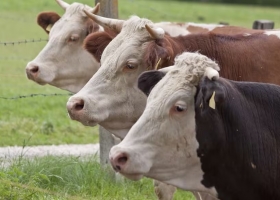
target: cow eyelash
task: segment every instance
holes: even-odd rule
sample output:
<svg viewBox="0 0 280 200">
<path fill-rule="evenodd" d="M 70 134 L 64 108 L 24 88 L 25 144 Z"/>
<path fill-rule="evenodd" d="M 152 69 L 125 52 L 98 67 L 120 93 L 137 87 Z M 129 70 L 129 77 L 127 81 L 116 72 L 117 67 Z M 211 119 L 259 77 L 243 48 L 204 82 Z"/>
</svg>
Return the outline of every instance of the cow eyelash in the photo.
<svg viewBox="0 0 280 200">
<path fill-rule="evenodd" d="M 125 67 L 130 70 L 132 70 L 136 68 L 136 66 L 129 63 L 127 63 Z"/>
<path fill-rule="evenodd" d="M 70 42 L 74 42 L 78 40 L 78 37 L 74 36 L 71 36 L 69 39 Z"/>
<path fill-rule="evenodd" d="M 180 104 L 175 104 L 173 107 L 174 112 L 179 113 L 181 113 L 187 110 L 187 107 L 184 103 L 183 106 L 180 102 Z"/>
<path fill-rule="evenodd" d="M 186 109 L 186 107 L 178 105 L 174 107 L 175 111 L 178 112 L 184 112 Z"/>
</svg>

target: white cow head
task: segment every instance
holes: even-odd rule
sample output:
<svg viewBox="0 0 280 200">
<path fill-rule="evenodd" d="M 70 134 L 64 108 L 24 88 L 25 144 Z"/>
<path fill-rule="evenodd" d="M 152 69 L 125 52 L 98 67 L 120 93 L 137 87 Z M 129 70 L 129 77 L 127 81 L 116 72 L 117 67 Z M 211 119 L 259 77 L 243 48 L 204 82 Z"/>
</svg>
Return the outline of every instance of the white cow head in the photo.
<svg viewBox="0 0 280 200">
<path fill-rule="evenodd" d="M 49 40 L 47 44 L 35 59 L 27 64 L 26 69 L 27 77 L 32 80 L 41 85 L 48 84 L 76 93 L 80 90 L 98 69 L 100 65 L 83 47 L 83 42 L 85 38 L 90 32 L 103 31 L 103 28 L 87 17 L 83 11 L 86 10 L 91 13 L 97 13 L 99 9 L 99 4 L 94 8 L 78 3 L 69 4 L 60 0 L 56 0 L 57 2 L 65 11 L 64 15 L 61 17 L 57 14 L 53 12 L 44 12 L 38 15 L 37 23 L 49 34 Z"/>
<path fill-rule="evenodd" d="M 144 53 L 148 46 L 146 45 L 156 45 L 152 48 L 159 48 L 152 54 L 153 58 L 158 57 L 158 61 L 166 66 L 170 65 L 170 61 L 165 50 L 152 42 L 164 37 L 164 31 L 160 28 L 154 28 L 154 24 L 151 21 L 134 16 L 126 21 L 104 18 L 99 16 L 95 16 L 97 23 L 101 24 L 117 31 L 121 31 L 109 44 L 105 49 L 101 58 L 101 67 L 81 91 L 69 99 L 67 106 L 71 118 L 79 121 L 86 125 L 93 126 L 98 123 L 118 137 L 123 138 L 128 131 L 141 115 L 146 105 L 146 97 L 137 87 L 137 77 L 145 70 L 154 68 L 156 63 L 149 62 L 150 57 L 148 55 L 145 59 Z"/>
<path fill-rule="evenodd" d="M 219 76 L 218 72 L 219 68 L 217 64 L 205 56 L 197 53 L 184 53 L 175 59 L 175 65 L 167 68 L 162 71 L 156 71 L 146 72 L 141 75 L 139 79 L 139 84 L 146 84 L 146 86 L 141 86 L 146 94 L 150 87 L 156 86 L 152 90 L 147 100 L 147 105 L 142 115 L 129 132 L 122 142 L 111 149 L 110 154 L 110 160 L 114 169 L 130 179 L 139 180 L 143 175 L 175 186 L 187 190 L 193 190 L 213 192 L 215 194 L 214 190 L 205 188 L 201 183 L 203 173 L 201 169 L 201 164 L 196 151 L 198 147 L 198 143 L 196 139 L 195 114 L 195 104 L 196 87 L 204 74 L 211 80 Z"/>
</svg>

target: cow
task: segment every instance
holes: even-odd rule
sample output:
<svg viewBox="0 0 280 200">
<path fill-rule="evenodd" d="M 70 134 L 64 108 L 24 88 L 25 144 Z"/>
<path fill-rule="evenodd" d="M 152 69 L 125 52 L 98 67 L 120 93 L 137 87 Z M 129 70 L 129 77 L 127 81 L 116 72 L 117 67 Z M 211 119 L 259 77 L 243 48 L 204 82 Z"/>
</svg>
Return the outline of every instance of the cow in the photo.
<svg viewBox="0 0 280 200">
<path fill-rule="evenodd" d="M 132 180 L 138 180 L 144 175 L 176 186 L 186 190 L 206 191 L 222 200 L 247 200 L 280 199 L 279 187 L 280 183 L 280 131 L 280 86 L 272 84 L 252 82 L 238 82 L 219 77 L 219 65 L 209 58 L 198 53 L 192 53 L 186 52 L 176 58 L 174 66 L 162 70 L 145 72 L 139 77 L 138 85 L 144 93 L 148 94 L 147 105 L 142 115 L 129 132 L 122 142 L 112 148 L 110 152 L 110 160 L 114 169 Z"/>
<path fill-rule="evenodd" d="M 80 3 L 75 3 L 69 4 L 61 0 L 55 0 L 66 12 L 60 17 L 56 12 L 43 12 L 38 15 L 37 22 L 49 36 L 49 40 L 47 44 L 37 56 L 36 58 L 28 63 L 26 67 L 26 74 L 29 79 L 41 85 L 47 84 L 75 93 L 79 91 L 97 71 L 101 64 L 89 54 L 83 47 L 84 39 L 91 33 L 104 33 L 113 38 L 118 33 L 102 27 L 86 16 L 86 14 L 82 11 L 85 10 L 91 13 L 98 13 L 99 9 L 99 2 L 94 8 Z M 172 36 L 185 35 L 195 32 L 204 32 L 224 25 L 212 24 L 205 24 L 161 22 L 157 24 Z"/>
<path fill-rule="evenodd" d="M 76 94 L 69 98 L 67 103 L 67 107 L 70 117 L 88 126 L 93 126 L 99 124 L 119 138 L 124 138 L 128 131 L 141 115 L 146 105 L 146 97 L 137 87 L 137 77 L 146 70 L 165 67 L 174 64 L 174 59 L 176 55 L 186 51 L 192 52 L 197 51 L 217 61 L 222 68 L 221 75 L 227 78 L 240 81 L 244 80 L 248 81 L 265 82 L 280 84 L 280 79 L 277 74 L 280 74 L 280 31 L 275 30 L 265 31 L 259 33 L 231 35 L 225 35 L 213 33 L 191 34 L 184 36 L 173 37 L 165 34 L 164 30 L 154 26 L 150 20 L 144 19 L 134 16 L 127 21 L 119 20 L 119 21 L 94 15 L 89 16 L 93 16 L 97 23 L 107 26 L 120 32 L 106 47 L 103 52 L 101 58 L 101 66 L 97 72 L 81 90 Z M 98 45 L 91 51 L 98 52 L 99 47 Z"/>
</svg>

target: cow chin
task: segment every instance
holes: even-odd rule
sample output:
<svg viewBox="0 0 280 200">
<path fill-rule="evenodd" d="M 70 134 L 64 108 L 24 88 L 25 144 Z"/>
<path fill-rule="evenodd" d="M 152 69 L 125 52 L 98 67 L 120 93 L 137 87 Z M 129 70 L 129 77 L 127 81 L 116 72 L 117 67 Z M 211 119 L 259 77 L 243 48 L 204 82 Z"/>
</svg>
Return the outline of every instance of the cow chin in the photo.
<svg viewBox="0 0 280 200">
<path fill-rule="evenodd" d="M 86 121 L 82 121 L 75 119 L 74 120 L 81 122 L 84 126 L 88 126 L 93 127 L 97 125 L 98 123 L 96 121 L 90 120 Z"/>
<path fill-rule="evenodd" d="M 140 179 L 144 176 L 141 174 L 128 174 L 120 173 L 127 178 L 132 180 L 135 181 L 141 180 Z"/>
<path fill-rule="evenodd" d="M 85 126 L 89 126 L 92 127 L 97 125 L 99 123 L 95 121 L 90 119 L 85 120 L 80 118 L 80 116 L 76 114 L 73 114 L 71 115 L 68 113 L 69 118 L 73 120 L 77 121 L 81 123 Z"/>
</svg>

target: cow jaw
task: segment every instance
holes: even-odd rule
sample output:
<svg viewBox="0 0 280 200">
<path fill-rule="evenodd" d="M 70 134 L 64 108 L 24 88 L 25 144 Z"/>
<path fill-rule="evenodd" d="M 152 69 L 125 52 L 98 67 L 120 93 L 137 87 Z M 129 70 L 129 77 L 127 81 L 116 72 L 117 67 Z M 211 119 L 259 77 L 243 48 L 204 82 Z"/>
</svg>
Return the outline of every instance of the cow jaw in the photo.
<svg viewBox="0 0 280 200">
<path fill-rule="evenodd" d="M 53 26 L 50 31 L 48 43 L 35 59 L 27 64 L 26 70 L 28 78 L 39 84 L 47 84 L 76 93 L 81 89 L 98 69 L 100 65 L 83 47 L 83 41 L 87 34 L 88 28 L 87 20 L 89 20 L 84 13 L 82 9 L 86 9 L 92 12 L 93 8 L 77 3 L 73 3 L 67 7 L 65 13 Z"/>
</svg>

